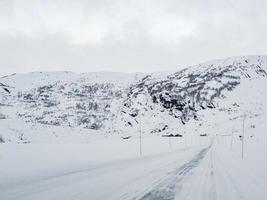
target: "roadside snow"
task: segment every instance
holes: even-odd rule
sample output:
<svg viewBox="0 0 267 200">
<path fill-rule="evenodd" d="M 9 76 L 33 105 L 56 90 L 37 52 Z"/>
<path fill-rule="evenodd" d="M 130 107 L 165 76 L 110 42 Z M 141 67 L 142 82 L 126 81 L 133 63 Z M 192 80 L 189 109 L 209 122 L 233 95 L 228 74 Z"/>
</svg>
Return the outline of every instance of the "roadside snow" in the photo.
<svg viewBox="0 0 267 200">
<path fill-rule="evenodd" d="M 97 141 L 86 144 L 32 144 L 22 145 L 6 144 L 0 146 L 0 168 L 1 172 L 0 177 L 0 190 L 1 198 L 6 199 L 112 199 L 131 199 L 143 193 L 166 177 L 168 173 L 188 162 L 198 153 L 200 149 L 205 148 L 209 143 L 209 138 L 203 139 L 202 143 L 186 147 L 181 138 L 172 138 L 172 147 L 168 138 L 156 137 L 143 138 L 143 156 L 139 157 L 139 140 L 134 138 L 129 140 L 115 139 L 109 139 Z"/>
</svg>

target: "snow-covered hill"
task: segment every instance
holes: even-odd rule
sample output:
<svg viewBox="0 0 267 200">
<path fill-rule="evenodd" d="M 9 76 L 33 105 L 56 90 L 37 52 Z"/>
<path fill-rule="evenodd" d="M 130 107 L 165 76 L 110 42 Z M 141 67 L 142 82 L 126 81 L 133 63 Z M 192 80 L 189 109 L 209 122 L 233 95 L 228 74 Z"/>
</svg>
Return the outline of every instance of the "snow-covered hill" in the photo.
<svg viewBox="0 0 267 200">
<path fill-rule="evenodd" d="M 0 78 L 0 112 L 2 117 L 0 121 L 2 130 L 0 134 L 3 141 L 30 142 L 41 136 L 35 133 L 35 129 L 45 130 L 41 132 L 52 138 L 61 138 L 64 134 L 54 134 L 54 129 L 79 129 L 81 133 L 91 133 L 92 131 L 107 134 L 117 133 L 135 135 L 141 129 L 144 134 L 159 134 L 197 132 L 208 132 L 212 130 L 223 131 L 231 127 L 245 115 L 251 120 L 251 127 L 257 127 L 252 121 L 256 118 L 264 117 L 266 107 L 263 102 L 267 99 L 264 88 L 267 81 L 267 56 L 245 56 L 212 61 L 193 66 L 180 71 L 167 73 L 142 74 L 138 73 L 131 74 L 109 72 L 80 74 L 68 72 L 37 72 L 25 74 L 15 74 Z"/>
<path fill-rule="evenodd" d="M 264 91 L 267 78 L 267 57 L 261 56 L 253 56 L 249 57 L 239 57 L 213 61 L 201 64 L 197 66 L 190 67 L 178 72 L 170 74 L 164 77 L 156 78 L 148 75 L 136 84 L 132 85 L 128 94 L 127 99 L 122 112 L 127 116 L 133 116 L 124 118 L 132 120 L 127 123 L 131 126 L 138 123 L 138 119 L 145 124 L 150 124 L 150 128 L 157 127 L 151 132 L 169 129 L 173 131 L 178 130 L 182 131 L 192 118 L 199 127 L 203 124 L 201 121 L 206 119 L 200 113 L 207 115 L 211 113 L 219 110 L 226 114 L 232 113 L 240 107 L 235 100 L 231 98 L 236 93 L 236 89 L 247 89 L 247 84 L 254 89 L 247 91 L 251 94 L 239 96 L 243 100 L 241 104 L 246 105 L 250 102 L 245 98 L 253 96 L 260 91 Z M 232 103 L 225 109 L 225 104 L 227 100 Z M 161 122 L 161 128 L 157 128 L 158 122 Z M 258 100 L 264 99 L 263 95 Z M 254 110 L 257 108 L 250 108 Z"/>
</svg>

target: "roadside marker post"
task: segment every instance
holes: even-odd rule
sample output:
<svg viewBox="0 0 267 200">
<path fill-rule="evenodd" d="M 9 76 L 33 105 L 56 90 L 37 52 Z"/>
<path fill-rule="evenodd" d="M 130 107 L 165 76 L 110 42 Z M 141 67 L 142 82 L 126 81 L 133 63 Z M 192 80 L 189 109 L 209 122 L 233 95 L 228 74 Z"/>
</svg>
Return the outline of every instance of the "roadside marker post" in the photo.
<svg viewBox="0 0 267 200">
<path fill-rule="evenodd" d="M 140 116 L 139 125 L 140 132 L 139 135 L 139 145 L 140 143 L 139 148 L 140 156 L 142 156 L 142 131 L 141 122 L 141 118 Z"/>
<path fill-rule="evenodd" d="M 242 161 L 244 158 L 244 142 L 245 136 L 244 138 L 245 134 L 245 123 L 246 115 L 244 115 L 243 122 L 243 128 L 242 141 Z"/>
</svg>

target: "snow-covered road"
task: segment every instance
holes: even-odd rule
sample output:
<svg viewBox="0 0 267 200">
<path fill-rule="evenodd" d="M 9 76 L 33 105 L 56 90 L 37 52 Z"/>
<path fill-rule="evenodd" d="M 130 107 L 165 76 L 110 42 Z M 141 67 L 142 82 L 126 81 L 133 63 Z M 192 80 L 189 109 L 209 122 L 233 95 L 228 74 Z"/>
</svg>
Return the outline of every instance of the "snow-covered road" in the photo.
<svg viewBox="0 0 267 200">
<path fill-rule="evenodd" d="M 6 200 L 16 199 L 23 200 L 61 199 L 68 200 L 104 200 L 108 199 L 123 200 L 131 199 L 150 200 L 220 200 L 259 199 L 264 199 L 267 194 L 266 177 L 267 173 L 262 170 L 257 171 L 263 176 L 258 178 L 256 171 L 249 171 L 250 167 L 247 163 L 249 163 L 235 157 L 233 152 L 220 143 L 214 141 L 213 143 L 196 147 L 190 147 L 183 149 L 179 149 L 171 152 L 134 158 L 124 159 L 79 166 L 68 168 L 57 169 L 54 173 L 36 173 L 35 176 L 22 176 L 17 180 L 13 179 L 7 180 L 0 180 L 0 191 L 1 199 Z M 7 177 L 2 174 L 0 177 Z"/>
<path fill-rule="evenodd" d="M 166 186 L 170 193 L 162 193 L 162 199 L 173 199 L 175 192 L 174 187 L 179 181 L 180 177 L 185 176 L 193 168 L 197 166 L 200 161 L 205 155 L 208 149 L 206 146 L 205 148 L 199 151 L 199 148 L 192 148 L 182 149 L 168 153 L 118 161 L 93 165 L 87 168 L 57 174 L 52 176 L 36 178 L 28 180 L 27 177 L 19 182 L 2 185 L 0 189 L 1 198 L 6 199 L 80 199 L 150 199 L 157 193 L 161 192 Z"/>
<path fill-rule="evenodd" d="M 266 163 L 263 156 L 267 153 L 262 152 L 262 155 L 250 153 L 247 153 L 248 157 L 242 160 L 239 151 L 239 147 L 232 151 L 227 145 L 215 142 L 213 144 L 202 158 L 203 158 L 190 172 L 180 177 L 180 183 L 176 181 L 175 192 L 175 197 L 171 198 L 166 198 L 164 199 L 201 200 L 241 200 L 262 199 L 266 199 L 267 195 L 267 189 L 266 180 L 267 174 L 265 169 Z"/>
</svg>

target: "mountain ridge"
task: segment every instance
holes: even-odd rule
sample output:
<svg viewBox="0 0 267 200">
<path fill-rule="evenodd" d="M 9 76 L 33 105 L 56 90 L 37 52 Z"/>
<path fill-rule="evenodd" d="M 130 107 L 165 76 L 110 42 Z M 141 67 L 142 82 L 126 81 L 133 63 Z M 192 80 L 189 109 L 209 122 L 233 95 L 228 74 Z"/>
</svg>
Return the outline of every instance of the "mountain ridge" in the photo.
<svg viewBox="0 0 267 200">
<path fill-rule="evenodd" d="M 23 121 L 27 124 L 34 124 L 84 128 L 94 130 L 101 130 L 107 134 L 118 133 L 136 134 L 139 130 L 141 121 L 143 131 L 149 134 L 160 134 L 173 132 L 178 129 L 184 129 L 187 124 L 204 125 L 205 115 L 215 111 L 228 109 L 222 106 L 230 94 L 234 94 L 236 88 L 242 87 L 243 82 L 258 80 L 266 81 L 267 56 L 243 56 L 210 61 L 174 72 L 162 74 L 158 73 L 144 74 L 139 73 L 129 74 L 125 77 L 123 73 L 109 72 L 82 74 L 77 74 L 68 72 L 42 73 L 16 74 L 12 76 L 1 78 L 0 82 L 15 87 L 11 89 L 11 93 L 1 93 L 1 111 L 5 118 L 14 120 L 18 119 Z M 233 101 L 229 109 L 236 109 Z"/>
</svg>

